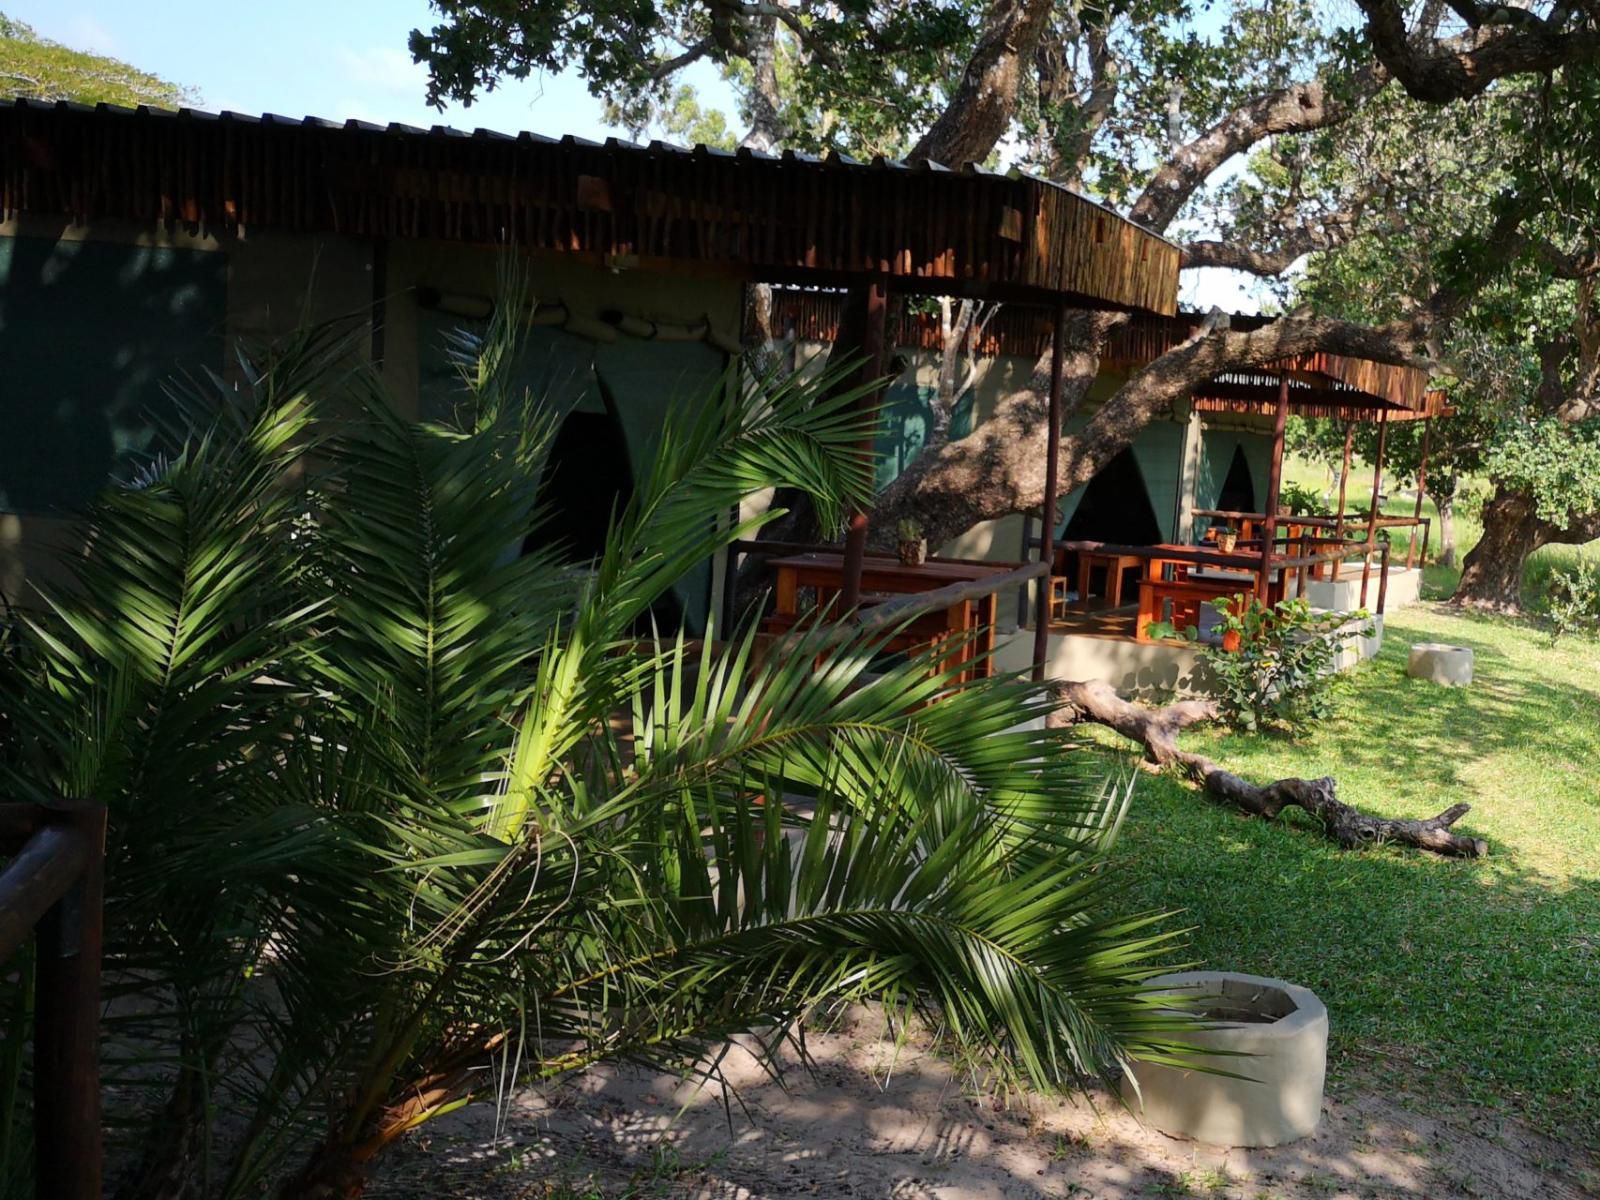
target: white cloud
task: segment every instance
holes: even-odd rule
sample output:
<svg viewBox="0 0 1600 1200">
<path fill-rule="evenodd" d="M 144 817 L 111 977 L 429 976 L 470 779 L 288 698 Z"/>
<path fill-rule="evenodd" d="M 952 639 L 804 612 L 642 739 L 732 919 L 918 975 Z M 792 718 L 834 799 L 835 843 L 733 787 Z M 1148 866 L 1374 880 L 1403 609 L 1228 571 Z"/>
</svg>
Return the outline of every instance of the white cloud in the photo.
<svg viewBox="0 0 1600 1200">
<path fill-rule="evenodd" d="M 408 51 L 396 47 L 376 46 L 360 51 L 341 49 L 339 53 L 340 64 L 348 83 L 361 91 L 371 91 L 414 100 L 423 94 L 427 80 L 426 68 L 412 60 Z"/>
<path fill-rule="evenodd" d="M 118 39 L 94 17 L 85 12 L 74 16 L 70 22 L 67 34 L 59 40 L 75 49 L 84 50 L 107 56 L 120 57 L 122 53 Z"/>
<path fill-rule="evenodd" d="M 1215 307 L 1226 312 L 1252 314 L 1260 312 L 1266 290 L 1262 282 L 1243 272 L 1218 268 L 1198 268 L 1184 273 L 1180 289 L 1180 305 L 1205 311 Z"/>
</svg>

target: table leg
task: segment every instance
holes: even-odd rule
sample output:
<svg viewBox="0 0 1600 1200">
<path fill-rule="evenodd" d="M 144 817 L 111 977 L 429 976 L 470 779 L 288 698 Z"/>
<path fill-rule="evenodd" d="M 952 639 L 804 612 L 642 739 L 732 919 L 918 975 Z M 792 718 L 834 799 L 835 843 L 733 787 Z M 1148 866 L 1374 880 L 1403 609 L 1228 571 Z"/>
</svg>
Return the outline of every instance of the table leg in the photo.
<svg viewBox="0 0 1600 1200">
<path fill-rule="evenodd" d="M 1087 610 L 1089 606 L 1089 588 L 1091 573 L 1091 565 L 1090 556 L 1086 553 L 1080 552 L 1078 561 L 1077 584 L 1080 606 Z"/>
<path fill-rule="evenodd" d="M 980 601 L 978 618 L 981 623 L 981 629 L 979 637 L 979 648 L 984 656 L 976 672 L 976 677 L 988 678 L 992 675 L 993 668 L 992 657 L 995 641 L 995 620 L 997 615 L 998 595 L 991 592 Z"/>
<path fill-rule="evenodd" d="M 1136 641 L 1148 643 L 1153 640 L 1146 632 L 1148 625 L 1158 619 L 1154 611 L 1156 588 L 1153 581 L 1141 581 L 1139 607 L 1136 619 Z"/>
</svg>

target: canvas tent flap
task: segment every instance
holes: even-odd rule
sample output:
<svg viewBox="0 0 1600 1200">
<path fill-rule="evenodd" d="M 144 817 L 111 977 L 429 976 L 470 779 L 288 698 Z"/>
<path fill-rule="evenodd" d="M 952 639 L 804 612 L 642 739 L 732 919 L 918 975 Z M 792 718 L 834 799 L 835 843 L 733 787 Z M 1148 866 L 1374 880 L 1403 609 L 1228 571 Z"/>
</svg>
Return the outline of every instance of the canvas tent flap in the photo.
<svg viewBox="0 0 1600 1200">
<path fill-rule="evenodd" d="M 624 337 L 594 348 L 595 371 L 605 396 L 612 402 L 624 432 L 631 460 L 641 469 L 654 460 L 655 446 L 670 410 L 705 401 L 714 391 L 726 367 L 726 356 L 703 342 L 659 342 Z M 712 567 L 708 560 L 686 575 L 672 588 L 691 634 L 704 633 L 704 617 L 710 606 Z"/>
<path fill-rule="evenodd" d="M 1141 430 L 1131 447 L 1143 478 L 1147 496 L 1160 528 L 1162 540 L 1169 543 L 1175 540 L 1183 453 L 1183 426 L 1172 422 L 1156 420 Z"/>
<path fill-rule="evenodd" d="M 557 327 L 528 327 L 512 370 L 516 387 L 535 401 L 545 403 L 558 423 L 573 412 L 614 413 L 632 470 L 651 463 L 668 413 L 676 403 L 693 404 L 711 395 L 726 366 L 726 355 L 701 341 L 658 341 L 624 336 L 599 344 Z M 465 392 L 445 349 L 448 331 L 472 324 L 454 316 L 425 312 L 419 316 L 419 404 L 423 420 L 439 420 L 453 415 Z M 691 633 L 702 633 L 711 589 L 711 568 L 708 561 L 688 575 L 672 589 Z"/>
<path fill-rule="evenodd" d="M 1206 429 L 1202 433 L 1200 470 L 1196 493 L 1197 507 L 1201 509 L 1215 509 L 1236 452 L 1242 453 L 1249 468 L 1251 481 L 1258 507 L 1262 504 L 1267 493 L 1271 465 L 1272 443 L 1269 437 L 1255 433 L 1230 430 Z"/>
</svg>

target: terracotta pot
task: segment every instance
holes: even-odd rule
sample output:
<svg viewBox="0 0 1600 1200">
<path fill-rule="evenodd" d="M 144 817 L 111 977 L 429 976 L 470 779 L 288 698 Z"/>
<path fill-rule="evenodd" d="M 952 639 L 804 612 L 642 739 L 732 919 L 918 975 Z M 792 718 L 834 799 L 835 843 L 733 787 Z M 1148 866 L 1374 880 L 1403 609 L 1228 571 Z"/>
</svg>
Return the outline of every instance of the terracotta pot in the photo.
<svg viewBox="0 0 1600 1200">
<path fill-rule="evenodd" d="M 1222 650 L 1227 653 L 1237 653 L 1242 647 L 1242 636 L 1241 631 L 1233 629 L 1223 631 L 1221 642 Z"/>
<path fill-rule="evenodd" d="M 927 556 L 926 539 L 900 540 L 898 547 L 898 554 L 899 560 L 903 565 L 912 566 L 919 565 L 925 561 Z"/>
</svg>

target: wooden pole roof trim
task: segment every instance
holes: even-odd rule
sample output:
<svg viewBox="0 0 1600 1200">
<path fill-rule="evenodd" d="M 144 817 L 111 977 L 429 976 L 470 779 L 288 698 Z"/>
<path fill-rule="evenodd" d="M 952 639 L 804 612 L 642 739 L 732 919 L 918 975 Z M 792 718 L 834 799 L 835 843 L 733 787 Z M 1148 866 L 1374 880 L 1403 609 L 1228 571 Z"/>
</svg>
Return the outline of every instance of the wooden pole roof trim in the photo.
<svg viewBox="0 0 1600 1200">
<path fill-rule="evenodd" d="M 1390 423 L 1416 421 L 1453 416 L 1457 410 L 1448 402 L 1447 392 L 1430 388 L 1421 407 L 1415 410 L 1395 409 L 1369 404 L 1342 404 L 1335 402 L 1305 400 L 1297 402 L 1291 389 L 1291 411 L 1300 416 L 1348 422 L 1374 422 L 1385 412 Z M 1195 410 L 1201 413 L 1256 416 L 1270 418 L 1275 414 L 1276 401 L 1261 398 L 1197 395 L 1193 401 Z"/>
<path fill-rule="evenodd" d="M 1443 393 L 1429 390 L 1426 371 L 1318 352 L 1258 368 L 1224 374 L 1195 389 L 1196 408 L 1203 412 L 1272 416 L 1275 412 L 1280 369 L 1291 374 L 1290 406 L 1297 414 L 1369 421 L 1386 409 L 1392 420 L 1451 415 Z M 1101 370 L 1137 370 L 1192 337 L 1201 329 L 1206 314 L 1182 312 L 1170 318 L 1137 313 L 1111 334 L 1101 359 Z M 977 350 L 981 354 L 1038 358 L 1050 345 L 1051 319 L 1048 313 L 1023 307 L 1003 308 L 988 324 Z M 805 340 L 831 342 L 836 331 L 841 302 L 836 294 L 785 290 L 774 293 L 774 327 Z M 891 335 L 897 345 L 935 351 L 942 348 L 942 331 L 936 314 L 905 312 Z M 1249 315 L 1230 316 L 1231 328 L 1248 331 L 1266 327 L 1273 318 Z"/>
<path fill-rule="evenodd" d="M 1343 408 L 1389 409 L 1392 417 L 1400 412 L 1426 415 L 1429 375 L 1421 369 L 1320 352 L 1315 352 L 1219 376 L 1194 392 L 1197 398 L 1222 399 L 1259 398 L 1274 412 L 1280 372 L 1288 372 L 1291 381 L 1290 404 L 1297 412 L 1316 405 Z M 1137 316 L 1111 335 L 1102 364 L 1135 370 L 1195 336 L 1203 326 L 1206 314 L 1183 312 L 1169 318 Z M 1250 331 L 1268 326 L 1276 318 L 1235 314 L 1228 320 L 1232 329 Z"/>
<path fill-rule="evenodd" d="M 1169 314 L 1176 311 L 1179 252 L 1175 245 L 1068 189 L 1031 175 L 833 155 L 769 154 L 563 137 L 290 118 L 21 100 L 0 103 L 0 219 L 36 213 L 83 223 L 102 218 L 173 224 L 220 234 L 262 229 L 359 237 L 422 238 L 595 256 L 608 266 L 693 264 L 746 280 L 833 287 L 880 278 L 896 291 L 1076 305 Z"/>
</svg>

